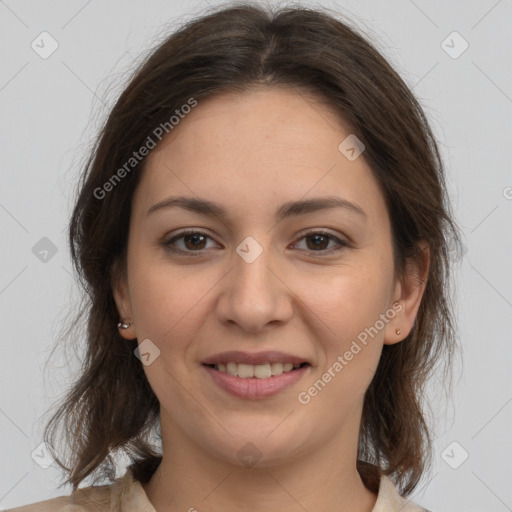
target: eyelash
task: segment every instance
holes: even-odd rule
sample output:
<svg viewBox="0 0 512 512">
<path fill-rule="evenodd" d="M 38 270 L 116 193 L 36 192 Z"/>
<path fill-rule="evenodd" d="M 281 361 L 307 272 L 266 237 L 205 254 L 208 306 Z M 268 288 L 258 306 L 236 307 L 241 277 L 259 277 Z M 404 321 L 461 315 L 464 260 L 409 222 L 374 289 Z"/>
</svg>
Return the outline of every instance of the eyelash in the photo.
<svg viewBox="0 0 512 512">
<path fill-rule="evenodd" d="M 196 251 L 178 249 L 171 246 L 177 241 L 188 235 L 200 235 L 210 239 L 213 238 L 203 232 L 196 230 L 188 230 L 180 233 L 167 240 L 164 239 L 162 243 L 165 249 L 177 254 L 184 254 L 192 256 L 193 254 L 198 256 L 203 255 L 207 249 L 203 249 Z M 350 246 L 349 243 L 336 237 L 330 233 L 316 230 L 310 230 L 302 235 L 299 241 L 312 235 L 321 235 L 337 242 L 338 242 L 338 248 L 328 250 L 324 249 L 318 251 L 308 250 L 307 251 L 313 254 L 314 257 L 323 257 L 340 251 Z M 313 253 L 324 253 L 317 255 Z"/>
</svg>

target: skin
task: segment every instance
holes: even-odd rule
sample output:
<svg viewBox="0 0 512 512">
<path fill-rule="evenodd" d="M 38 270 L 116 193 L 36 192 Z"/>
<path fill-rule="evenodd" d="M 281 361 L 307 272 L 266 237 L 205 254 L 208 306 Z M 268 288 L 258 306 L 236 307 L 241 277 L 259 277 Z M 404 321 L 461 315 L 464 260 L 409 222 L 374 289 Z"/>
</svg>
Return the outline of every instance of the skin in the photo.
<svg viewBox="0 0 512 512">
<path fill-rule="evenodd" d="M 382 193 L 363 155 L 351 162 L 337 148 L 351 132 L 332 110 L 314 98 L 283 88 L 262 86 L 245 93 L 226 93 L 201 101 L 148 157 L 144 173 L 133 198 L 125 275 L 112 283 L 120 317 L 132 325 L 121 332 L 126 339 L 151 340 L 161 352 L 144 370 L 161 406 L 163 461 L 149 483 L 143 486 L 152 504 L 160 512 L 186 511 L 193 507 L 199 511 L 371 511 L 378 496 L 366 489 L 356 469 L 358 439 L 364 395 L 376 370 L 383 345 L 401 342 L 411 331 L 421 299 L 428 270 L 428 248 L 421 263 L 410 262 L 406 277 L 400 280 L 394 272 L 390 220 Z M 276 396 L 255 400 L 232 397 L 217 387 L 200 364 L 206 357 L 228 350 L 260 351 L 277 350 L 301 356 L 312 364 L 301 380 Z M 298 402 L 297 393 L 308 390 L 361 333 L 397 302 L 402 309 L 306 406 Z M 346 199 L 363 208 L 366 218 L 342 207 L 275 221 L 274 211 L 285 202 L 332 195 Z M 204 198 L 221 204 L 230 214 L 224 221 L 175 207 L 147 214 L 149 209 L 172 194 Z M 210 237 L 198 240 L 180 239 L 173 245 L 189 253 L 182 255 L 170 253 L 163 244 L 183 228 L 194 228 Z M 264 252 L 249 264 L 235 250 L 248 235 L 255 239 Z M 245 466 L 236 455 L 249 441 L 256 446 L 261 457 L 254 467 Z M 321 239 L 317 250 L 313 236 L 303 237 L 309 227 L 350 243 L 336 253 L 337 239 Z"/>
</svg>

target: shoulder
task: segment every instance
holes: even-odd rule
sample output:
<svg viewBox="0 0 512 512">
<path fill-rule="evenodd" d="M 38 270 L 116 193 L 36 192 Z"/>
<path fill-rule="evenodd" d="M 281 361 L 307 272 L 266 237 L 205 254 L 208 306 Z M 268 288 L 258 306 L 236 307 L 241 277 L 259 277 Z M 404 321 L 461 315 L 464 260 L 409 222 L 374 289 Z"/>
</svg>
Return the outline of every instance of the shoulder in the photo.
<svg viewBox="0 0 512 512">
<path fill-rule="evenodd" d="M 91 486 L 79 489 L 67 496 L 62 496 L 47 500 L 10 509 L 5 512 L 104 512 L 109 512 L 125 498 L 130 494 L 134 487 L 134 481 L 130 472 L 128 470 L 124 477 L 116 479 L 114 482 L 108 485 L 96 486 Z"/>
<path fill-rule="evenodd" d="M 99 487 L 91 487 L 80 489 L 68 496 L 62 496 L 47 500 L 6 510 L 6 512 L 97 512 L 110 511 L 110 506 L 111 486 Z"/>
<path fill-rule="evenodd" d="M 382 474 L 379 488 L 378 497 L 372 512 L 429 512 L 429 511 L 421 507 L 410 500 L 400 495 L 393 482 L 388 476 Z"/>
<path fill-rule="evenodd" d="M 14 508 L 9 509 L 5 512 L 83 512 L 88 509 L 73 504 L 70 496 L 61 496 L 59 497 Z"/>
</svg>

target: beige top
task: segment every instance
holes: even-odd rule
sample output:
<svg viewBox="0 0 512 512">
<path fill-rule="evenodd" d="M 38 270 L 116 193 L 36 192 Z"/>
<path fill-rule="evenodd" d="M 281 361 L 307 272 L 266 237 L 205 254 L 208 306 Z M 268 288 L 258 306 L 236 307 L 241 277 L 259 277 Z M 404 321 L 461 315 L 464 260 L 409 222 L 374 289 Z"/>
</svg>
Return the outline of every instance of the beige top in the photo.
<svg viewBox="0 0 512 512">
<path fill-rule="evenodd" d="M 157 512 L 149 500 L 140 482 L 134 479 L 131 473 L 129 469 L 124 476 L 115 480 L 111 485 L 91 486 L 80 489 L 68 496 L 62 496 L 48 500 L 7 510 L 6 512 Z M 400 496 L 391 479 L 382 475 L 377 500 L 372 512 L 429 512 L 406 499 Z"/>
</svg>

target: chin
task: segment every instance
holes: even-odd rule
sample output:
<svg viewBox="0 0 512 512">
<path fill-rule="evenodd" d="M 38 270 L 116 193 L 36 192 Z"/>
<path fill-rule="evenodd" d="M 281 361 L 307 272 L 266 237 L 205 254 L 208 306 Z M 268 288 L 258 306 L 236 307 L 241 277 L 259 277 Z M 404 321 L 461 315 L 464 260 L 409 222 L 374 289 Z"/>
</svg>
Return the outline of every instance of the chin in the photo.
<svg viewBox="0 0 512 512">
<path fill-rule="evenodd" d="M 309 441 L 305 435 L 293 435 L 289 426 L 285 430 L 282 426 L 276 427 L 280 422 L 275 422 L 270 427 L 267 423 L 256 425 L 252 422 L 252 427 L 241 431 L 231 437 L 227 436 L 220 442 L 210 447 L 210 451 L 217 457 L 227 463 L 241 467 L 253 468 L 252 467 L 262 468 L 276 466 L 287 462 L 299 456 L 305 449 Z"/>
</svg>

